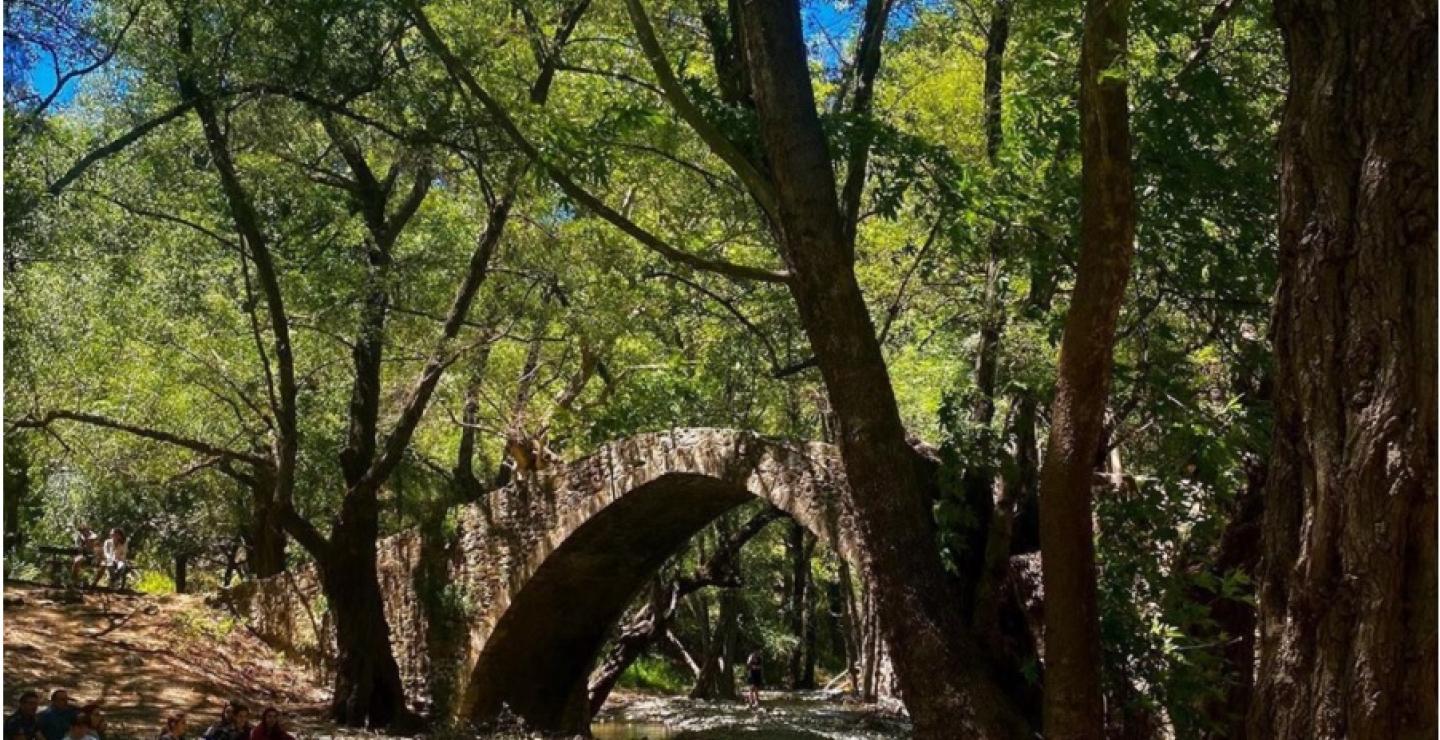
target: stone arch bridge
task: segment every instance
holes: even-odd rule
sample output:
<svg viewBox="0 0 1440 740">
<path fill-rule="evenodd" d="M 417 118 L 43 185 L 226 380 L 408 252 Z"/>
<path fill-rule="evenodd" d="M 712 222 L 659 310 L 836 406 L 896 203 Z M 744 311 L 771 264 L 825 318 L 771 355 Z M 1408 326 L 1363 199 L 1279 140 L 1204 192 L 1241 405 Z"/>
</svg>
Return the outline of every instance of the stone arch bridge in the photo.
<svg viewBox="0 0 1440 740">
<path fill-rule="evenodd" d="M 781 508 L 847 559 L 857 560 L 852 518 L 842 504 L 843 474 L 836 449 L 826 444 L 784 442 L 741 431 L 695 428 L 643 434 L 607 444 L 593 455 L 532 480 L 517 481 L 473 503 L 451 509 L 441 525 L 391 536 L 380 544 L 379 568 L 394 647 L 410 698 L 433 711 L 488 721 L 505 705 L 538 729 L 571 730 L 588 726 L 587 679 L 609 633 L 629 603 L 666 560 L 709 523 L 731 509 L 759 497 Z M 322 664 L 333 645 L 333 631 L 313 572 L 302 570 L 234 588 L 224 596 L 252 629 L 294 655 Z"/>
</svg>

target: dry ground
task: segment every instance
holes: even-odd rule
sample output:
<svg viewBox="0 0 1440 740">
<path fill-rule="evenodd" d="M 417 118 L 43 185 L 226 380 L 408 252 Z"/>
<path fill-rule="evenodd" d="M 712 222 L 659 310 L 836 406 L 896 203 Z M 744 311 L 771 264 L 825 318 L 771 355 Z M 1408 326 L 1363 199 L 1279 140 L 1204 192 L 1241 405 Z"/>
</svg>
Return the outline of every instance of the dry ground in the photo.
<svg viewBox="0 0 1440 740">
<path fill-rule="evenodd" d="M 10 712 L 19 692 L 31 687 L 46 695 L 54 688 L 65 688 L 81 702 L 99 701 L 110 720 L 109 736 L 154 738 L 164 715 L 180 709 L 189 715 L 192 732 L 202 731 L 230 698 L 240 698 L 253 708 L 274 705 L 291 714 L 296 729 L 324 732 L 319 723 L 325 697 L 322 678 L 286 661 L 222 610 L 209 607 L 199 595 L 139 596 L 97 592 L 85 593 L 76 600 L 62 591 L 34 585 L 8 584 L 4 585 L 3 664 L 6 714 Z"/>
<path fill-rule="evenodd" d="M 187 712 L 194 737 L 214 720 L 224 702 L 237 697 L 253 708 L 275 705 L 288 715 L 292 731 L 300 738 L 378 738 L 374 733 L 338 732 L 324 720 L 327 679 L 285 660 L 221 608 L 211 608 L 200 595 L 143 596 L 98 592 L 76 595 L 43 586 L 7 582 L 4 587 L 3 664 L 5 712 L 9 714 L 20 691 L 33 688 L 47 695 L 53 688 L 66 688 L 80 703 L 99 701 L 109 719 L 107 740 L 155 739 L 163 717 L 176 710 Z M 752 713 L 738 703 L 710 703 L 616 691 L 595 729 L 598 737 L 613 740 L 702 738 L 776 740 L 843 738 L 859 740 L 908 737 L 908 725 L 869 708 L 848 707 L 813 696 L 766 694 L 766 710 Z M 459 739 L 466 734 L 452 731 L 439 736 Z"/>
</svg>

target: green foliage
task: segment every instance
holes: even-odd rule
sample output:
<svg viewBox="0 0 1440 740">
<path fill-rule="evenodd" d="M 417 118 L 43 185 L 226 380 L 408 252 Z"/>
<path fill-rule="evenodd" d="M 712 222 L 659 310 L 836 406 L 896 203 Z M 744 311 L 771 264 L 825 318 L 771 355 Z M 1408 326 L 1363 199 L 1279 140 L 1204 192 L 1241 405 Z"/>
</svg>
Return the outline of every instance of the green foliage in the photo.
<svg viewBox="0 0 1440 740">
<path fill-rule="evenodd" d="M 609 439 L 672 426 L 727 426 L 804 439 L 826 434 L 824 382 L 803 364 L 813 355 L 784 287 L 745 283 L 669 263 L 578 206 L 465 101 L 397 6 L 349 0 L 297 3 L 207 0 L 194 15 L 196 55 L 184 61 L 174 43 L 177 5 L 145 2 L 111 65 L 77 85 L 76 98 L 24 124 L 37 102 L 26 78 L 8 74 L 5 129 L 6 515 L 30 544 L 66 544 L 77 522 L 127 529 L 149 585 L 161 583 L 177 555 L 194 556 L 200 582 L 251 524 L 254 491 L 214 456 L 111 428 L 57 420 L 42 430 L 13 424 L 58 410 L 81 411 L 258 456 L 272 450 L 274 338 L 199 123 L 186 113 L 97 163 L 56 197 L 47 188 L 86 153 L 175 105 L 176 71 L 182 63 L 222 105 L 236 168 L 274 250 L 300 386 L 296 509 L 325 523 L 347 488 L 337 457 L 351 428 L 357 340 L 376 337 L 383 346 L 378 439 L 399 414 L 498 196 L 515 176 L 513 215 L 425 415 L 381 498 L 382 535 L 420 525 L 440 548 L 453 542 L 462 435 L 474 434 L 470 464 L 483 488 L 496 478 L 509 438 L 541 439 L 558 457 L 576 459 Z M 1107 438 L 1122 458 L 1125 484 L 1096 494 L 1108 689 L 1167 712 L 1181 737 L 1205 729 L 1199 707 L 1225 684 L 1199 594 L 1250 599 L 1248 575 L 1200 569 L 1218 542 L 1255 455 L 1266 448 L 1266 313 L 1275 278 L 1275 123 L 1285 76 L 1267 6 L 1239 4 L 1201 63 L 1190 64 L 1206 2 L 1135 3 L 1127 67 L 1140 223 L 1134 272 L 1121 317 Z M 934 508 L 943 553 L 955 573 L 974 561 L 985 507 L 964 497 L 966 475 L 1018 476 L 1022 400 L 1038 408 L 1033 454 L 1043 451 L 1062 328 L 1075 278 L 1079 181 L 1078 102 L 1079 4 L 1047 1 L 1015 4 L 1004 67 L 1002 145 L 986 156 L 983 93 L 986 6 L 902 3 L 886 40 L 872 116 L 843 113 L 847 71 L 818 53 L 815 86 L 837 173 L 861 141 L 871 148 L 855 261 L 909 431 L 942 447 L 941 496 Z M 591 3 L 544 107 L 529 102 L 538 67 L 524 14 L 511 2 L 443 0 L 425 4 L 433 22 L 545 158 L 645 229 L 692 254 L 776 268 L 783 263 L 771 226 L 725 165 L 655 91 L 622 3 Z M 722 90 L 702 2 L 646 0 L 663 47 L 693 103 L 742 151 L 761 159 L 755 110 Z M 783 599 L 791 569 L 781 526 L 770 526 L 743 552 L 741 642 L 776 664 L 796 646 Z M 338 127 L 401 191 L 422 176 L 431 187 L 381 269 L 371 262 L 368 226 L 330 132 Z M 110 33 L 133 4 L 95 0 L 93 17 L 12 18 L 70 43 Z M 993 417 L 981 422 L 976 372 L 983 325 L 1000 316 Z M 432 578 L 420 589 L 438 624 L 474 613 L 473 596 Z M 705 593 L 681 614 L 675 632 L 693 646 L 720 615 L 718 600 Z M 625 680 L 671 691 L 688 681 L 672 661 L 647 657 Z M 361 309 L 376 286 L 388 291 L 386 324 L 361 330 Z M 835 560 L 822 546 L 810 563 L 816 584 L 839 583 Z M 664 567 L 669 575 L 701 563 L 714 531 Z M 553 31 L 559 3 L 533 2 L 537 23 Z M 842 670 L 843 650 L 826 645 L 821 669 Z M 6 562 L 13 574 L 35 566 L 24 547 Z M 842 51 L 853 39 L 812 39 L 816 47 Z"/>
<path fill-rule="evenodd" d="M 146 569 L 142 571 L 133 587 L 138 592 L 143 594 L 156 595 L 174 593 L 176 584 L 170 576 L 160 571 Z"/>
<path fill-rule="evenodd" d="M 207 609 L 197 608 L 177 612 L 174 617 L 177 629 L 183 634 L 198 640 L 221 641 L 228 637 L 239 625 L 236 619 L 228 613 L 224 614 Z"/>
<path fill-rule="evenodd" d="M 618 685 L 628 689 L 669 694 L 683 693 L 689 686 L 692 678 L 671 661 L 651 656 L 645 656 L 636 661 L 619 679 Z"/>
</svg>

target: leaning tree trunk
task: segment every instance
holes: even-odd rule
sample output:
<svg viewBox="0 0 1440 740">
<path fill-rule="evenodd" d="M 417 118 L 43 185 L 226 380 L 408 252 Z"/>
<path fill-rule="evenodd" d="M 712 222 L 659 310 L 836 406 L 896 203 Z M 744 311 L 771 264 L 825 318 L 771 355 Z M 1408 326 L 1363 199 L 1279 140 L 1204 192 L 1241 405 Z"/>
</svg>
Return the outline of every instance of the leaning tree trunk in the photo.
<svg viewBox="0 0 1440 740">
<path fill-rule="evenodd" d="M 1428 2 L 1339 3 L 1280 0 L 1276 8 L 1292 79 L 1280 137 L 1280 272 L 1272 327 L 1275 356 L 1275 425 L 1265 503 L 1260 591 L 1260 663 L 1249 725 L 1252 738 L 1432 738 L 1436 736 L 1436 6 Z"/>
<path fill-rule="evenodd" d="M 1101 656 L 1091 498 L 1112 368 L 1116 326 L 1132 259 L 1135 222 L 1125 73 L 1129 0 L 1088 0 L 1085 7 L 1081 60 L 1080 104 L 1082 153 L 1080 252 L 1077 280 L 1064 329 L 1046 458 L 1042 467 L 1040 495 L 1042 570 L 1045 600 L 1045 646 L 1044 725 L 1046 738 L 1103 738 L 1104 712 L 1101 690 Z"/>
<path fill-rule="evenodd" d="M 818 364 L 838 425 L 838 441 L 868 570 L 874 575 L 880 623 L 890 645 L 906 703 L 920 737 L 953 737 L 957 731 L 978 737 L 1012 737 L 1024 732 L 1024 722 L 999 687 L 984 646 L 975 641 L 957 611 L 958 591 L 942 567 L 918 457 L 908 443 L 883 355 L 853 267 L 854 251 L 845 234 L 829 148 L 817 115 L 798 2 L 742 2 L 742 26 L 763 144 L 772 171 L 778 208 L 776 230 L 791 277 L 787 282 Z"/>
</svg>

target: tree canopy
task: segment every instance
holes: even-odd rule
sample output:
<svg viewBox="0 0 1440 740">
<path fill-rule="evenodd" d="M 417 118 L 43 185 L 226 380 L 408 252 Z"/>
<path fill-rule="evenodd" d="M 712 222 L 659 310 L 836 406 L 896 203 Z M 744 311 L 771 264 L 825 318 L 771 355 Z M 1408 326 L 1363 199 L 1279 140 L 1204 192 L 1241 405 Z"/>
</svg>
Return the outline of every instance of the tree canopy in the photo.
<svg viewBox="0 0 1440 740">
<path fill-rule="evenodd" d="M 874 341 L 905 435 L 939 461 L 931 492 L 912 496 L 968 631 L 1000 630 L 996 567 L 1040 547 L 1036 508 L 1042 463 L 1053 455 L 1063 338 L 1114 361 L 1094 443 L 1073 450 L 1094 503 L 1099 642 L 1108 728 L 1167 721 L 1181 737 L 1225 736 L 1247 708 L 1226 698 L 1252 679 L 1229 646 L 1252 643 L 1256 540 L 1236 545 L 1239 528 L 1252 527 L 1269 457 L 1272 387 L 1269 322 L 1279 246 L 1277 141 L 1287 78 L 1280 34 L 1267 3 L 1131 0 L 1119 48 L 1086 79 L 1124 89 L 1133 253 L 1115 308 L 1112 343 L 1066 333 L 1086 253 L 1082 62 L 1094 31 L 1079 5 L 1048 0 L 804 2 L 798 5 L 805 65 L 786 67 L 785 2 L 746 11 L 734 0 L 324 0 L 277 3 L 252 0 L 24 0 L 5 4 L 5 375 L 7 543 L 60 541 L 79 520 L 134 530 L 158 571 L 190 558 L 213 564 L 189 576 L 212 585 L 243 565 L 259 577 L 314 560 L 337 590 L 348 575 L 325 563 L 347 551 L 372 560 L 375 537 L 434 523 L 446 507 L 630 433 L 682 426 L 732 427 L 840 445 L 864 522 L 886 513 L 855 462 L 869 423 L 855 348 Z M 804 642 L 785 622 L 795 608 L 819 615 L 840 591 L 859 593 L 846 565 L 777 527 L 756 532 L 739 571 L 784 581 L 797 602 L 746 579 L 744 617 L 764 625 L 776 653 Z M 697 589 L 676 630 L 695 644 L 710 640 L 711 620 L 736 620 L 734 597 Z M 704 562 L 745 519 L 727 517 L 666 569 L 667 584 Z M 1013 669 L 1012 697 L 1040 685 L 1034 647 L 1005 655 Z M 360 677 L 339 719 L 389 721 Z M 822 648 L 821 670 L 844 670 L 845 645 Z M 859 314 L 843 310 L 844 274 L 853 274 Z M 1251 621 L 1229 622 L 1225 605 L 1241 605 Z M 806 245 L 834 228 L 828 251 Z"/>
</svg>

